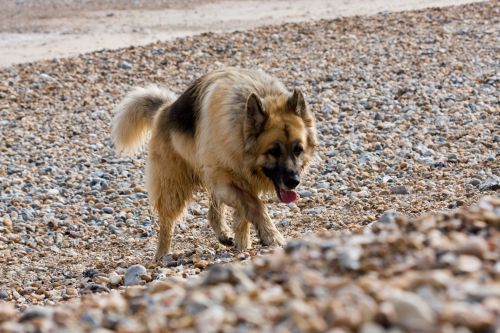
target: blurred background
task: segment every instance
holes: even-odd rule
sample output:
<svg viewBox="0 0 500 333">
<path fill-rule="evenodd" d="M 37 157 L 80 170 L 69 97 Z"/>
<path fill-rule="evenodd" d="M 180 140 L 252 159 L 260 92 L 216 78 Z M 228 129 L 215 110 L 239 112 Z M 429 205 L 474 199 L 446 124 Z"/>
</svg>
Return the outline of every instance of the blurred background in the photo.
<svg viewBox="0 0 500 333">
<path fill-rule="evenodd" d="M 438 6 L 456 5 L 475 1 L 467 0 L 281 0 L 276 1 L 260 0 L 235 0 L 231 1 L 213 0 L 110 0 L 106 1 L 88 0 L 0 0 L 0 66 L 4 67 L 13 64 L 57 57 L 64 57 L 106 48 L 112 49 L 134 45 L 143 45 L 160 40 L 164 40 L 206 32 L 216 32 L 248 29 L 256 26 L 324 18 L 329 19 L 341 16 L 362 15 L 373 14 L 382 11 L 396 11 Z"/>
</svg>

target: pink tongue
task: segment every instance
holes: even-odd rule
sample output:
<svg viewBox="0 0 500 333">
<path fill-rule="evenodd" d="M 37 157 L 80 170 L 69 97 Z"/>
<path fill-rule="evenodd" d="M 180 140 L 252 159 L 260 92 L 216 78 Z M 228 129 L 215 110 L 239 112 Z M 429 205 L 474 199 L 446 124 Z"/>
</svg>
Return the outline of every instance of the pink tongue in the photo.
<svg viewBox="0 0 500 333">
<path fill-rule="evenodd" d="M 281 190 L 280 188 L 280 192 L 279 190 L 281 200 L 285 203 L 288 204 L 296 200 L 298 197 L 295 191 L 291 190 Z"/>
</svg>

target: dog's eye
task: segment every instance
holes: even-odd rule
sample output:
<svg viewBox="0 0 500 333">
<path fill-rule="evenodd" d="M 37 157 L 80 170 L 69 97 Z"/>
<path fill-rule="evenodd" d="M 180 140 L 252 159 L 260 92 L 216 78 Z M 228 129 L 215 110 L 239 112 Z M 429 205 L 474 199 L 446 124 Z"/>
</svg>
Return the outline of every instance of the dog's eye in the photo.
<svg viewBox="0 0 500 333">
<path fill-rule="evenodd" d="M 281 153 L 281 150 L 279 146 L 275 146 L 271 148 L 267 151 L 267 155 L 268 154 L 274 157 L 279 157 Z"/>
<path fill-rule="evenodd" d="M 303 147 L 300 145 L 296 145 L 294 148 L 293 152 L 296 156 L 300 156 L 298 155 L 302 154 L 303 151 Z"/>
</svg>

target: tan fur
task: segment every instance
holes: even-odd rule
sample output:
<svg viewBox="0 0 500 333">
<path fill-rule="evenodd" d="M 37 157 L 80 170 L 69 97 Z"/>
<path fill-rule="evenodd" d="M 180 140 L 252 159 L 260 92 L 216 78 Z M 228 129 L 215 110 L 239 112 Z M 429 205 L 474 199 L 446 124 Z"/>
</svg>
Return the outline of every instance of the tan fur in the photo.
<svg viewBox="0 0 500 333">
<path fill-rule="evenodd" d="M 233 228 L 237 248 L 246 249 L 250 246 L 249 229 L 250 224 L 254 225 L 262 242 L 267 245 L 282 245 L 284 240 L 270 219 L 259 196 L 262 192 L 275 192 L 275 184 L 263 173 L 262 168 L 278 162 L 266 152 L 273 143 L 280 142 L 287 148 L 294 142 L 300 142 L 305 150 L 296 162 L 302 171 L 311 158 L 315 145 L 314 121 L 310 112 L 302 107 L 301 112 L 289 108 L 296 102 L 282 84 L 275 79 L 259 71 L 230 68 L 209 73 L 197 80 L 193 86 L 191 100 L 197 109 L 195 133 L 173 127 L 171 118 L 174 106 L 170 93 L 162 94 L 155 89 L 137 91 L 128 96 L 117 108 L 119 112 L 115 118 L 113 126 L 113 137 L 119 150 L 136 148 L 150 124 L 152 129 L 146 173 L 148 190 L 151 203 L 160 215 L 160 232 L 156 259 L 160 259 L 171 250 L 171 241 L 174 224 L 191 198 L 194 191 L 201 185 L 206 188 L 210 195 L 209 221 L 219 240 L 226 245 L 232 242 L 230 230 L 223 219 L 224 205 L 230 206 L 235 210 Z M 249 119 L 247 100 L 253 92 L 258 97 L 267 115 L 265 125 L 259 134 L 252 136 L 253 125 L 260 120 Z M 153 112 L 147 111 L 141 106 L 142 97 L 149 95 L 161 96 L 164 103 Z M 298 90 L 293 96 L 301 101 L 302 95 Z"/>
<path fill-rule="evenodd" d="M 155 102 L 159 102 L 169 104 L 177 98 L 174 93 L 164 88 L 160 88 L 154 85 L 151 85 L 145 88 L 137 88 L 126 97 L 115 109 L 115 116 L 112 123 L 112 138 L 116 149 L 120 152 L 128 154 L 134 153 L 142 144 L 145 141 L 146 135 L 152 124 L 154 115 L 156 111 Z"/>
</svg>

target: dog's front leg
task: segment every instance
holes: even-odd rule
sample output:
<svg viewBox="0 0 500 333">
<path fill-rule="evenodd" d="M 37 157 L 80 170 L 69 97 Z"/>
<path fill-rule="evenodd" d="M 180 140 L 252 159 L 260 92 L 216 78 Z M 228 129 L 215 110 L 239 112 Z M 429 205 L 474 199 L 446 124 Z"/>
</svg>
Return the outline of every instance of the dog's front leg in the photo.
<svg viewBox="0 0 500 333">
<path fill-rule="evenodd" d="M 274 225 L 267 212 L 264 205 L 256 195 L 233 183 L 226 184 L 218 183 L 215 187 L 214 193 L 219 200 L 232 207 L 236 210 L 235 218 L 239 221 L 234 221 L 233 226 L 235 237 L 235 242 L 238 249 L 243 250 L 249 248 L 249 235 L 248 221 L 254 225 L 260 239 L 264 245 L 285 245 L 285 240 Z"/>
<path fill-rule="evenodd" d="M 246 218 L 242 216 L 242 215 L 238 209 L 234 209 L 233 222 L 232 226 L 234 234 L 234 241 L 236 246 L 238 250 L 243 251 L 249 249 L 251 244 L 250 235 L 250 224 Z"/>
<path fill-rule="evenodd" d="M 223 203 L 218 200 L 212 195 L 210 195 L 210 204 L 208 214 L 208 219 L 209 223 L 214 231 L 220 243 L 230 246 L 234 245 L 234 241 L 230 234 L 230 230 L 227 225 L 224 218 L 224 214 L 225 208 Z"/>
<path fill-rule="evenodd" d="M 277 245 L 281 246 L 285 245 L 285 240 L 281 234 L 277 229 L 269 216 L 265 207 L 262 203 L 261 205 L 263 210 L 262 215 L 264 216 L 260 219 L 264 222 L 263 223 L 255 224 L 257 230 L 258 236 L 261 241 L 263 245 Z"/>
</svg>

